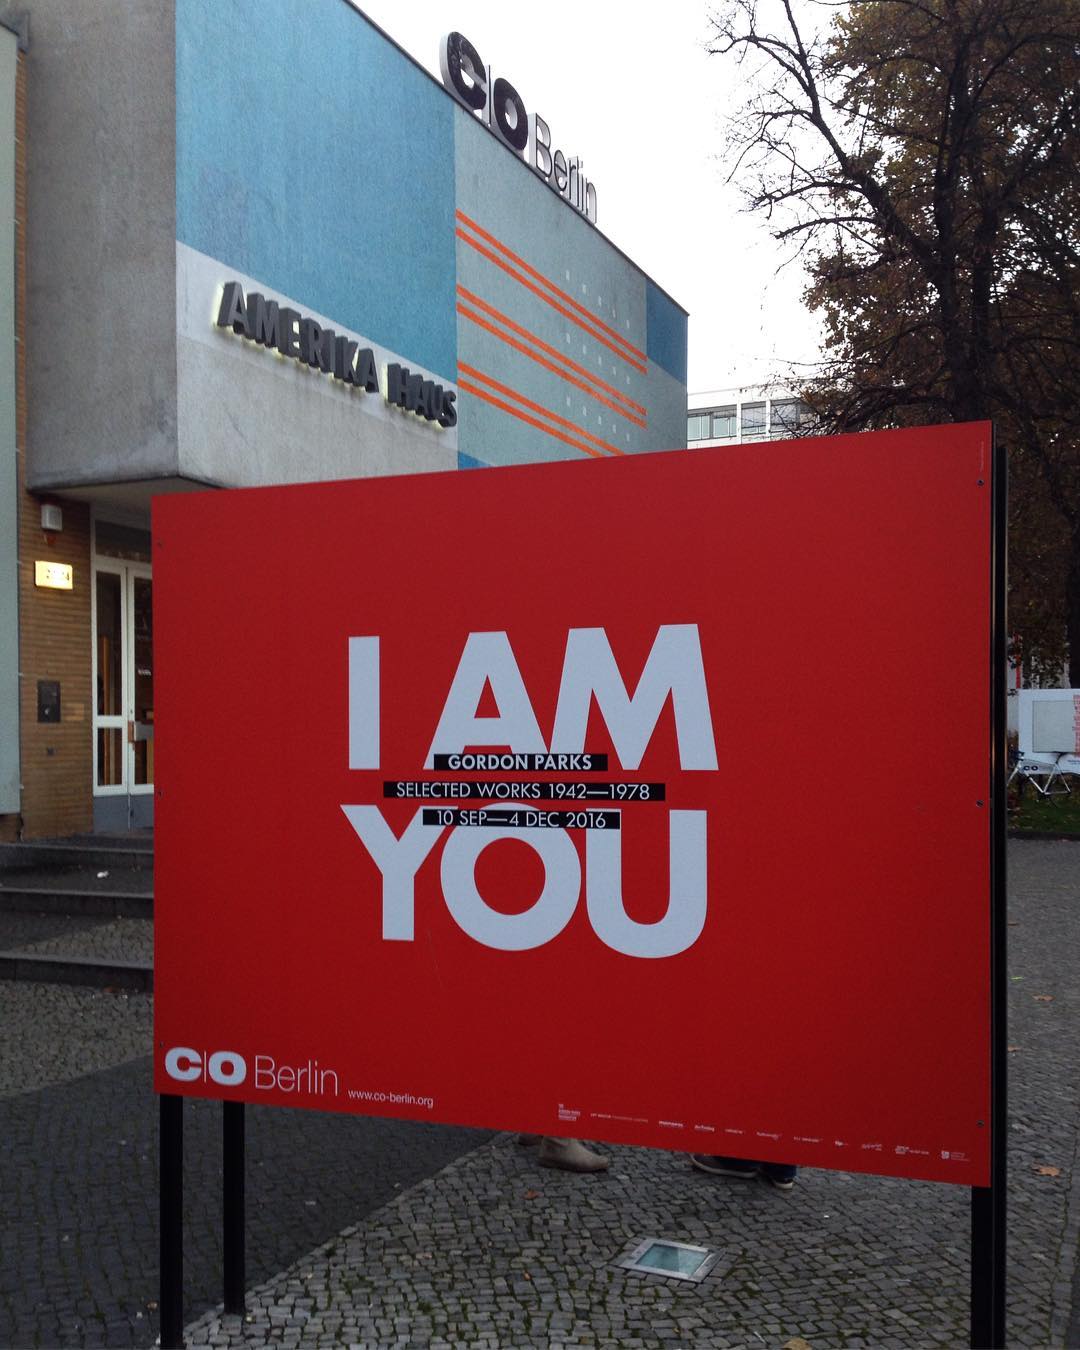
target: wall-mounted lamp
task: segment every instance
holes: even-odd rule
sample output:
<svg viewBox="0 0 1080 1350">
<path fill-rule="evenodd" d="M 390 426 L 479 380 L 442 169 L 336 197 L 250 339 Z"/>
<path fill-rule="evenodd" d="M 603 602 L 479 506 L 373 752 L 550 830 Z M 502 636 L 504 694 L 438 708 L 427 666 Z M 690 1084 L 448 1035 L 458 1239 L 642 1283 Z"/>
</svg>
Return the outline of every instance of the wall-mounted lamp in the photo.
<svg viewBox="0 0 1080 1350">
<path fill-rule="evenodd" d="M 51 503 L 42 503 L 41 508 L 41 527 L 43 531 L 50 533 L 63 532 L 63 519 L 62 510 L 59 505 Z"/>
<path fill-rule="evenodd" d="M 41 560 L 35 560 L 35 586 L 48 589 L 59 590 L 73 590 L 73 565 Z"/>
</svg>

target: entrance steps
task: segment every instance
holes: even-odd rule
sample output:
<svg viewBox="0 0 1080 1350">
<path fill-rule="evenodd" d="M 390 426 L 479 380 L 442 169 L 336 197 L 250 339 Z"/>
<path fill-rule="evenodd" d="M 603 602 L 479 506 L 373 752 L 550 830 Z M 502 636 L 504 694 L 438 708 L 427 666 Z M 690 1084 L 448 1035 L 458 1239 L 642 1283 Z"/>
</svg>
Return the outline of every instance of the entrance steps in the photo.
<svg viewBox="0 0 1080 1350">
<path fill-rule="evenodd" d="M 0 844 L 0 872 L 32 868 L 104 870 L 113 867 L 138 869 L 153 872 L 153 832 L 138 831 L 128 835 L 88 835 Z"/>
<path fill-rule="evenodd" d="M 0 873 L 0 913 L 37 913 L 83 918 L 124 918 L 153 919 L 153 891 L 132 893 L 92 891 L 38 885 L 34 886 L 16 884 L 3 878 Z"/>
<path fill-rule="evenodd" d="M 91 836 L 0 845 L 0 979 L 84 985 L 150 993 L 153 986 L 153 837 L 150 831 L 121 836 Z"/>
<path fill-rule="evenodd" d="M 0 980 L 77 985 L 134 992 L 150 993 L 153 989 L 153 964 L 117 960 L 111 962 L 71 955 L 38 954 L 31 952 L 0 950 Z"/>
</svg>

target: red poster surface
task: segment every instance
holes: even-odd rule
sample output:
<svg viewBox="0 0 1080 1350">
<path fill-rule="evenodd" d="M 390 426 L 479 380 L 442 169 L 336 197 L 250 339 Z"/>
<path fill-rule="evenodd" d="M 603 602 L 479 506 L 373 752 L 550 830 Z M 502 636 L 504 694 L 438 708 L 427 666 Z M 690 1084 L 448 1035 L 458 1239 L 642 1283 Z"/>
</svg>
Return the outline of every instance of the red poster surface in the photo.
<svg viewBox="0 0 1080 1350">
<path fill-rule="evenodd" d="M 989 1184 L 989 870 L 990 426 L 967 425 L 514 468 L 158 498 L 154 514 L 157 723 L 156 1089 L 161 1092 L 515 1129 L 979 1185 Z"/>
</svg>

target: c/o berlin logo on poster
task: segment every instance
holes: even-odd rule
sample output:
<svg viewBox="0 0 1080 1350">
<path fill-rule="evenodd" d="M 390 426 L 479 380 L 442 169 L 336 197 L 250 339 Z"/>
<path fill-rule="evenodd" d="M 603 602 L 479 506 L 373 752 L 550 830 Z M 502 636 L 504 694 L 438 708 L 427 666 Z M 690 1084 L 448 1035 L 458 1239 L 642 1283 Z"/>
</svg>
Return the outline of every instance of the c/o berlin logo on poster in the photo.
<svg viewBox="0 0 1080 1350">
<path fill-rule="evenodd" d="M 180 1082 L 211 1081 L 221 1086 L 232 1087 L 241 1085 L 247 1078 L 248 1067 L 245 1058 L 236 1052 L 225 1050 L 213 1052 L 207 1055 L 190 1047 L 172 1047 L 165 1056 L 165 1068 L 170 1077 Z"/>
</svg>

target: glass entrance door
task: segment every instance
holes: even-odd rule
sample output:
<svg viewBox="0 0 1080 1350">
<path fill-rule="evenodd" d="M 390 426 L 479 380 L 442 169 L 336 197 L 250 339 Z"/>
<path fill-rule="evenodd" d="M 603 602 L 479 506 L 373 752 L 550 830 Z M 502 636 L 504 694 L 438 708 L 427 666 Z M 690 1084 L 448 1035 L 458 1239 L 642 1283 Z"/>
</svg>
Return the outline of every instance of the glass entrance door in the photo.
<svg viewBox="0 0 1080 1350">
<path fill-rule="evenodd" d="M 154 710 L 152 580 L 150 568 L 142 564 L 99 560 L 95 572 L 94 607 L 94 675 L 95 681 L 94 760 L 95 829 L 123 829 L 153 824 Z"/>
</svg>

